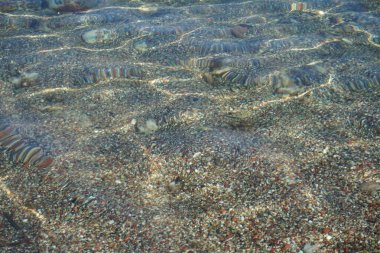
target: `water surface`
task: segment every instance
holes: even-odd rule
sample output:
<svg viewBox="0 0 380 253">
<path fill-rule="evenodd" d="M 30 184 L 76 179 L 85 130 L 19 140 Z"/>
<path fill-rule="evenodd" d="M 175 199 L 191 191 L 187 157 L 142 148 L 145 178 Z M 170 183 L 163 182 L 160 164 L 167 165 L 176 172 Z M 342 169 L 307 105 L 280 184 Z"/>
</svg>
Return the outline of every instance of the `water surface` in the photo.
<svg viewBox="0 0 380 253">
<path fill-rule="evenodd" d="M 330 0 L 297 2 L 287 1 L 112 1 L 101 0 L 68 2 L 30 0 L 4 1 L 0 1 L 0 159 L 0 222 L 0 249 L 4 252 L 298 252 L 373 252 L 379 251 L 378 236 L 380 173 L 379 147 L 380 121 L 380 11 L 378 1 L 350 1 Z"/>
</svg>

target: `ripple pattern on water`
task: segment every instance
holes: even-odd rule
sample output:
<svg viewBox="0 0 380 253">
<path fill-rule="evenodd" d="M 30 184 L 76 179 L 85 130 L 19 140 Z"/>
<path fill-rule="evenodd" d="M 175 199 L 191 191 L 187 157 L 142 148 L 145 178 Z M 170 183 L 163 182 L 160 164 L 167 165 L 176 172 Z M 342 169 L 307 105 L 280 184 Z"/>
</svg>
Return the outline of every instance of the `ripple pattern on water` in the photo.
<svg viewBox="0 0 380 253">
<path fill-rule="evenodd" d="M 26 223 L 19 233 L 33 227 L 35 233 L 25 233 L 27 241 L 24 252 L 201 252 L 281 251 L 299 252 L 311 247 L 304 237 L 322 244 L 321 249 L 327 252 L 373 252 L 378 243 L 375 230 L 369 228 L 376 223 L 376 212 L 368 209 L 378 207 L 375 196 L 361 196 L 357 186 L 366 180 L 379 181 L 375 170 L 378 163 L 380 68 L 380 10 L 377 0 L 177 0 L 2 0 L 0 7 L 0 207 L 22 211 L 17 220 Z M 7 243 L 1 238 L 0 249 Z"/>
</svg>

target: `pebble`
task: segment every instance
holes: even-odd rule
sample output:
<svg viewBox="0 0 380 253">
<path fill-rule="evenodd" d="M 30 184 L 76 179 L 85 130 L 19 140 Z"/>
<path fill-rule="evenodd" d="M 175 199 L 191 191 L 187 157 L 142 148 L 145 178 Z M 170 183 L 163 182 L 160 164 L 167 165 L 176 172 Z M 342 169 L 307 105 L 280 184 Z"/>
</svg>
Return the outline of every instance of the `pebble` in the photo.
<svg viewBox="0 0 380 253">
<path fill-rule="evenodd" d="M 196 152 L 193 156 L 193 158 L 195 158 L 199 157 L 202 153 L 200 152 Z"/>
<path fill-rule="evenodd" d="M 117 38 L 116 33 L 104 28 L 100 29 L 96 29 L 85 32 L 82 36 L 82 38 L 85 42 L 89 44 L 102 43 L 107 43 L 112 41 Z"/>
<path fill-rule="evenodd" d="M 36 72 L 29 72 L 31 73 L 24 72 L 18 77 L 13 78 L 11 81 L 15 88 L 21 88 L 33 86 L 35 84 L 36 84 L 39 74 Z"/>
<path fill-rule="evenodd" d="M 134 47 L 138 52 L 142 52 L 141 53 L 146 51 L 148 50 L 148 46 L 145 40 L 139 40 L 141 41 L 137 41 L 134 45 Z"/>
<path fill-rule="evenodd" d="M 66 1 L 58 0 L 45 0 L 45 1 L 47 5 L 50 9 L 55 10 L 59 12 L 75 12 L 82 11 L 96 7 L 99 3 L 99 0 L 85 0 L 87 1 L 79 0 L 64 0 Z"/>
<path fill-rule="evenodd" d="M 360 190 L 367 193 L 372 193 L 376 191 L 380 190 L 380 183 L 372 182 L 365 182 L 360 185 Z"/>
<path fill-rule="evenodd" d="M 247 32 L 248 32 L 248 27 L 244 25 L 237 25 L 232 28 L 231 29 L 231 34 L 237 38 L 243 38 L 245 37 Z"/>
<path fill-rule="evenodd" d="M 158 130 L 158 126 L 155 120 L 151 119 L 148 119 L 143 126 L 138 126 L 138 129 L 140 133 L 149 134 L 154 132 Z"/>
<path fill-rule="evenodd" d="M 315 253 L 319 250 L 320 246 L 320 245 L 317 244 L 313 245 L 309 243 L 306 243 L 303 248 L 301 252 L 306 253 Z"/>
</svg>

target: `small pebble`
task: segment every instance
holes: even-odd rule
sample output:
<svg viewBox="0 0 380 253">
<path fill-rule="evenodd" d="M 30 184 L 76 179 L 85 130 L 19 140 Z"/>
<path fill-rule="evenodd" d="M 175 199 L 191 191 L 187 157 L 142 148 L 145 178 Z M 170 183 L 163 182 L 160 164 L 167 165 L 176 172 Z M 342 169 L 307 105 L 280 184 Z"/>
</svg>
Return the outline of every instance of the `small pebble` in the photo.
<svg viewBox="0 0 380 253">
<path fill-rule="evenodd" d="M 82 36 L 82 38 L 85 42 L 89 44 L 100 43 L 104 43 L 113 41 L 116 37 L 116 33 L 113 32 L 107 29 L 103 29 L 105 28 L 101 29 L 96 29 L 85 32 Z"/>
<path fill-rule="evenodd" d="M 380 183 L 372 182 L 365 182 L 360 185 L 360 190 L 367 193 L 372 193 L 376 191 L 380 190 Z"/>
<path fill-rule="evenodd" d="M 196 152 L 193 156 L 194 159 L 198 157 L 203 153 L 200 152 Z"/>
<path fill-rule="evenodd" d="M 237 25 L 232 28 L 231 29 L 231 34 L 237 38 L 244 38 L 246 35 L 248 31 L 248 27 L 245 25 Z"/>
</svg>

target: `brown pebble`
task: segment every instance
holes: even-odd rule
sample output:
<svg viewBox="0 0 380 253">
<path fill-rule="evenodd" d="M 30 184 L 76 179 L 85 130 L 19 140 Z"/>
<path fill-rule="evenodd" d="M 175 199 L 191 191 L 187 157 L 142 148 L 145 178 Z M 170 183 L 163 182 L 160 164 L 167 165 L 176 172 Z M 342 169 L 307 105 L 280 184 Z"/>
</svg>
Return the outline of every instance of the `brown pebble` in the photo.
<svg viewBox="0 0 380 253">
<path fill-rule="evenodd" d="M 248 32 L 248 27 L 244 25 L 237 25 L 232 28 L 231 29 L 231 34 L 237 38 L 243 38 L 245 37 L 247 32 Z"/>
<path fill-rule="evenodd" d="M 327 234 L 331 232 L 331 229 L 327 228 L 323 228 L 322 233 L 323 234 Z"/>
<path fill-rule="evenodd" d="M 10 135 L 14 130 L 15 128 L 11 126 L 6 126 L 5 128 L 0 131 L 0 139 L 3 139 L 4 137 L 4 139 Z"/>
<path fill-rule="evenodd" d="M 36 163 L 36 167 L 39 169 L 41 169 L 46 168 L 52 164 L 54 160 L 52 159 L 54 158 L 49 157 L 45 157 L 43 158 L 39 161 Z"/>
<path fill-rule="evenodd" d="M 291 246 L 290 244 L 286 244 L 281 248 L 281 252 L 285 252 L 292 247 Z"/>
<path fill-rule="evenodd" d="M 203 73 L 202 75 L 202 79 L 209 84 L 214 84 L 214 79 L 212 75 L 208 73 Z"/>
</svg>

